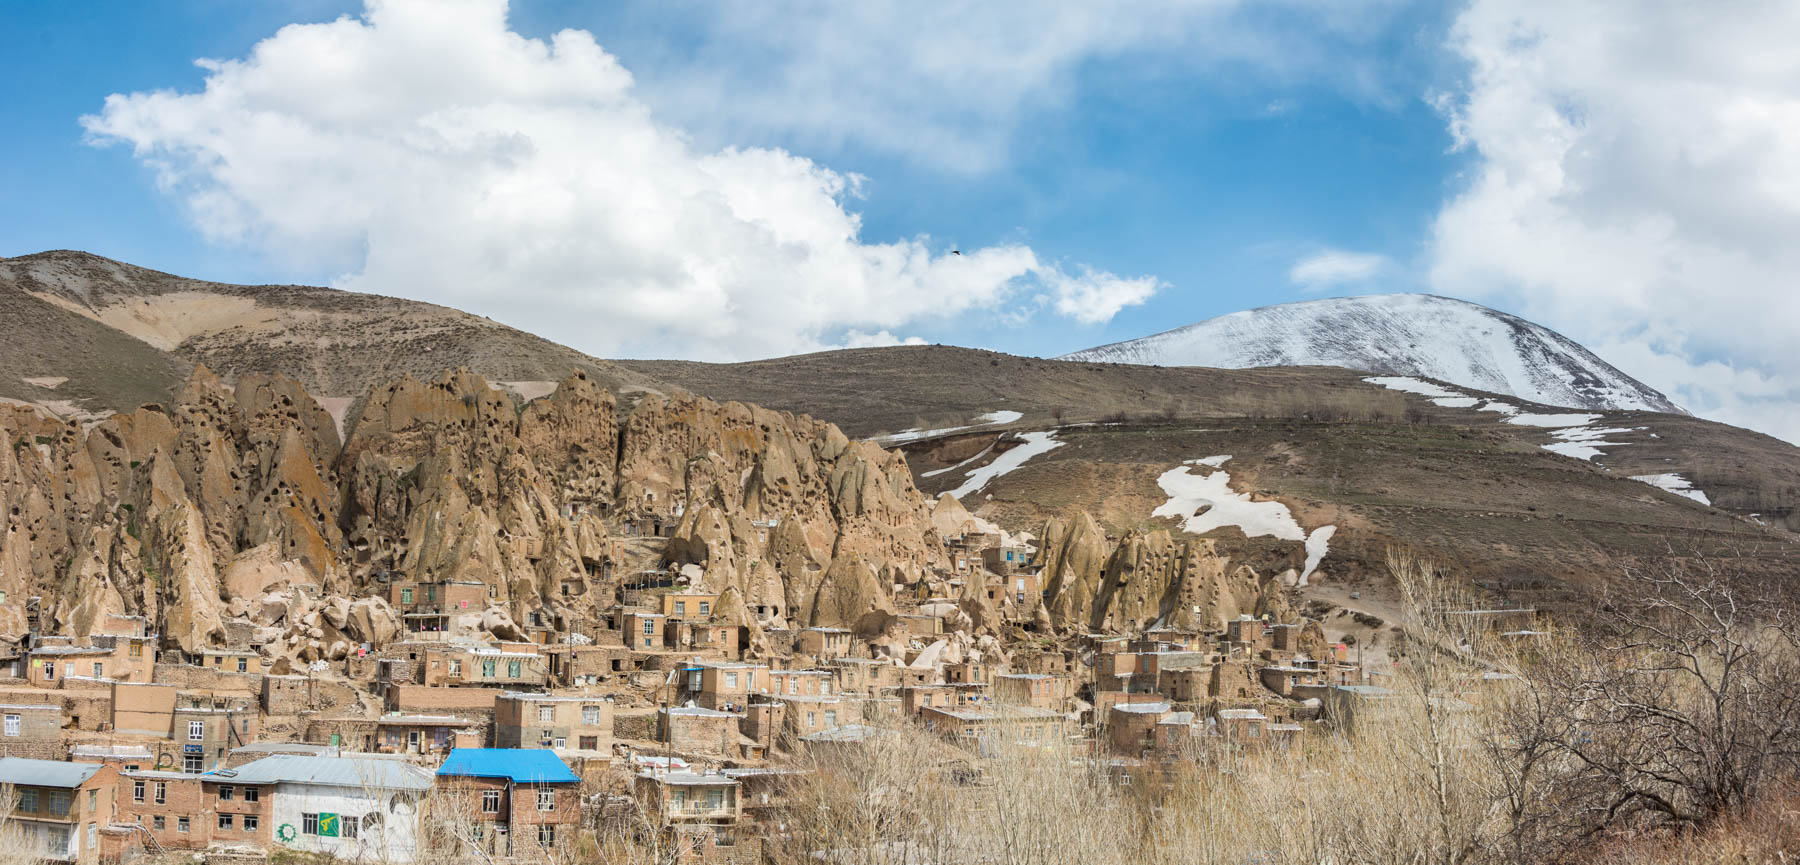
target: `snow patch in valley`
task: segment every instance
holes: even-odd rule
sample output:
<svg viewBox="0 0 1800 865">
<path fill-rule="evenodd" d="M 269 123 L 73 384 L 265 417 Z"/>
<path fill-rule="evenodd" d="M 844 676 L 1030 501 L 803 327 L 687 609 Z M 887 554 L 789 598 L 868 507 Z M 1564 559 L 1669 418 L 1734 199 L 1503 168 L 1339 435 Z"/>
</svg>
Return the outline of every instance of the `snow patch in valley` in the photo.
<svg viewBox="0 0 1800 865">
<path fill-rule="evenodd" d="M 1055 439 L 1055 431 L 1041 431 L 1020 434 L 1022 443 L 999 455 L 991 462 L 970 471 L 963 483 L 949 494 L 960 500 L 971 494 L 978 492 L 993 480 L 1017 469 L 1030 459 L 1066 444 Z"/>
<path fill-rule="evenodd" d="M 1011 423 L 1020 420 L 1023 416 L 1021 412 L 1009 410 L 1000 410 L 986 413 L 975 418 L 977 425 L 990 425 Z"/>
<path fill-rule="evenodd" d="M 1670 493 L 1688 498 L 1704 505 L 1711 505 L 1709 497 L 1702 491 L 1693 487 L 1689 481 L 1678 473 L 1664 473 L 1662 474 L 1631 476 L 1631 479 L 1651 485 Z"/>
<path fill-rule="evenodd" d="M 1199 535 L 1227 526 L 1236 526 L 1247 537 L 1266 536 L 1303 543 L 1307 553 L 1306 564 L 1297 584 L 1303 586 L 1328 551 L 1328 542 L 1335 532 L 1335 526 L 1322 526 L 1309 534 L 1304 531 L 1285 504 L 1277 501 L 1259 502 L 1230 488 L 1230 474 L 1219 467 L 1232 458 L 1228 454 L 1187 461 L 1158 477 L 1158 486 L 1171 498 L 1152 512 L 1152 517 L 1169 517 L 1181 520 L 1183 531 Z M 1203 474 L 1195 474 L 1190 465 L 1213 469 Z"/>
<path fill-rule="evenodd" d="M 929 478 L 938 476 L 961 468 L 979 460 L 990 452 L 994 446 L 991 444 L 976 454 L 952 466 L 921 473 L 921 477 Z"/>
</svg>

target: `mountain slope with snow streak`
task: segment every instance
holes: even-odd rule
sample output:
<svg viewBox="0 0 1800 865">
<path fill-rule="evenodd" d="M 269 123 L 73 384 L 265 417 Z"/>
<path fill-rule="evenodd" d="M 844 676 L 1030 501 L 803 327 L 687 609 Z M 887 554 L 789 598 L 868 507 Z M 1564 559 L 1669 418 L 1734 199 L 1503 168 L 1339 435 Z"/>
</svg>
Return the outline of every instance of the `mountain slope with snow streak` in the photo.
<svg viewBox="0 0 1800 865">
<path fill-rule="evenodd" d="M 1603 410 L 1644 410 L 1685 414 L 1664 395 L 1623 373 L 1572 340 L 1532 322 L 1470 302 L 1424 294 L 1390 294 L 1315 300 L 1240 311 L 1159 334 L 1067 354 L 1061 360 L 1238 369 L 1275 366 L 1334 366 L 1373 373 L 1426 377 L 1492 393 L 1507 394 L 1540 404 Z"/>
</svg>

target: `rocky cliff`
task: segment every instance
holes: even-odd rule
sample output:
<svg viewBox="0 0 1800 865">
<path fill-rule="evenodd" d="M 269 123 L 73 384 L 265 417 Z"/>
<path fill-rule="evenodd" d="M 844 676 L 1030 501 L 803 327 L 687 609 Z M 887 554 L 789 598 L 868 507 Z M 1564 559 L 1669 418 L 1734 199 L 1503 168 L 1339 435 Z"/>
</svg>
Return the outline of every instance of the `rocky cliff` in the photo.
<svg viewBox="0 0 1800 865">
<path fill-rule="evenodd" d="M 82 426 L 22 407 L 0 406 L 0 592 L 0 636 L 14 640 L 27 630 L 27 599 L 37 597 L 42 630 L 84 634 L 107 613 L 147 616 L 171 644 L 189 652 L 225 642 L 229 623 L 256 628 L 257 642 L 299 661 L 341 656 L 357 643 L 392 640 L 399 625 L 383 598 L 390 580 L 466 580 L 487 585 L 490 608 L 471 611 L 458 625 L 513 636 L 529 621 L 551 629 L 584 629 L 633 582 L 669 582 L 677 574 L 692 589 L 723 592 L 718 615 L 751 626 L 847 625 L 874 630 L 891 618 L 893 591 L 945 565 L 929 500 L 917 492 L 903 458 L 810 418 L 696 397 L 647 397 L 622 417 L 611 393 L 577 371 L 547 396 L 522 405 L 478 376 L 462 370 L 425 382 L 407 377 L 373 389 L 342 442 L 331 416 L 292 379 L 248 375 L 230 386 L 198 366 L 172 406 L 149 405 Z M 669 540 L 641 575 L 627 545 L 660 528 Z"/>
<path fill-rule="evenodd" d="M 844 626 L 878 642 L 901 637 L 895 597 L 946 597 L 967 631 L 952 651 L 991 641 L 1000 617 L 977 585 L 954 588 L 942 537 L 993 527 L 975 519 L 953 498 L 930 499 L 918 492 L 902 454 L 848 438 L 833 424 L 739 403 L 650 395 L 622 414 L 612 393 L 577 370 L 548 395 L 525 404 L 464 369 L 427 382 L 405 377 L 373 389 L 342 441 L 332 417 L 293 379 L 249 375 L 229 386 L 201 365 L 190 376 L 173 406 L 149 405 L 82 425 L 25 408 L 1 406 L 0 533 L 0 637 L 16 639 L 26 631 L 31 597 L 43 631 L 85 635 L 108 614 L 145 615 L 172 646 L 194 652 L 248 633 L 279 665 L 342 658 L 361 642 L 380 645 L 405 633 L 386 599 L 393 580 L 473 582 L 487 587 L 485 608 L 456 611 L 452 629 L 509 639 L 528 638 L 534 630 L 592 632 L 603 610 L 638 590 L 676 585 L 720 595 L 714 618 L 749 628 L 754 646 L 765 628 Z M 1087 513 L 1048 523 L 1039 550 L 1047 584 L 1041 619 L 1058 630 L 1139 628 L 1155 622 L 1192 627 L 1268 610 L 1282 595 L 1246 568 L 1231 569 L 1209 540 L 1177 540 L 1162 531 L 1111 541 Z"/>
</svg>

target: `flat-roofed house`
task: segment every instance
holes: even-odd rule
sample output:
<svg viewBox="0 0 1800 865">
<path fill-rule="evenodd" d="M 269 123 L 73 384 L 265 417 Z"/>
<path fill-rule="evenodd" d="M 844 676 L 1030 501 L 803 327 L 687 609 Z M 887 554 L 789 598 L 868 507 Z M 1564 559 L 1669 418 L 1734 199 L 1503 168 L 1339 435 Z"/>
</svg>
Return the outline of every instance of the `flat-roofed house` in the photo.
<svg viewBox="0 0 1800 865">
<path fill-rule="evenodd" d="M 564 756 L 592 758 L 610 756 L 612 748 L 614 706 L 611 696 L 560 696 L 542 693 L 507 692 L 499 696 L 495 710 L 495 745 L 501 748 L 549 748 Z"/>
</svg>

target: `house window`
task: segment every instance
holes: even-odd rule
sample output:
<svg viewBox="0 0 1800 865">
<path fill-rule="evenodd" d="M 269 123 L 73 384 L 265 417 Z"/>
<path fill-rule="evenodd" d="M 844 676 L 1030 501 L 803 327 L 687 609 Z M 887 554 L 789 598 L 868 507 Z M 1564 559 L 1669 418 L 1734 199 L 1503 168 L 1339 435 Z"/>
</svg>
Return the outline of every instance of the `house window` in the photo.
<svg viewBox="0 0 1800 865">
<path fill-rule="evenodd" d="M 520 678 L 522 667 L 521 661 L 513 660 L 508 662 L 508 677 L 515 679 Z"/>
<path fill-rule="evenodd" d="M 193 720 L 188 723 L 188 739 L 191 741 L 201 741 L 204 737 L 204 721 Z"/>
<path fill-rule="evenodd" d="M 584 705 L 582 708 L 582 724 L 591 726 L 601 724 L 601 707 L 597 705 Z"/>
<path fill-rule="evenodd" d="M 319 815 L 316 813 L 302 813 L 302 834 L 315 835 L 319 835 Z"/>
<path fill-rule="evenodd" d="M 50 795 L 49 799 L 50 813 L 55 816 L 68 816 L 71 804 L 71 797 L 67 792 L 53 791 Z"/>
<path fill-rule="evenodd" d="M 248 802 L 258 802 L 260 788 L 256 787 L 246 787 L 243 791 L 243 801 Z"/>
<path fill-rule="evenodd" d="M 816 712 L 808 711 L 807 714 L 807 723 L 808 727 L 816 726 Z"/>
<path fill-rule="evenodd" d="M 499 813 L 500 807 L 500 792 L 496 790 L 485 790 L 482 794 L 482 813 L 495 814 Z"/>
<path fill-rule="evenodd" d="M 360 835 L 360 822 L 359 818 L 352 816 L 345 816 L 340 819 L 340 825 L 339 830 L 342 837 L 348 839 L 357 839 Z"/>
<path fill-rule="evenodd" d="M 540 748 L 552 748 L 552 734 L 547 730 L 541 732 L 540 739 Z"/>
<path fill-rule="evenodd" d="M 449 675 L 454 676 L 460 676 L 462 672 L 462 664 L 461 660 L 451 659 L 448 665 Z"/>
<path fill-rule="evenodd" d="M 674 605 L 674 611 L 676 615 L 681 616 L 686 615 L 686 605 L 685 601 L 676 601 Z"/>
<path fill-rule="evenodd" d="M 492 659 L 482 659 L 482 676 L 490 678 L 494 677 L 496 673 L 496 660 Z"/>
<path fill-rule="evenodd" d="M 738 686 L 738 675 L 734 672 L 728 672 L 726 675 L 726 687 L 734 689 Z"/>
<path fill-rule="evenodd" d="M 566 737 L 559 737 L 555 739 L 554 748 L 558 750 L 566 749 L 567 745 L 567 741 Z"/>
<path fill-rule="evenodd" d="M 708 791 L 707 796 L 707 806 L 709 810 L 721 810 L 724 805 L 724 791 L 719 789 L 713 789 Z"/>
<path fill-rule="evenodd" d="M 188 817 L 178 817 L 176 831 L 179 833 L 188 833 L 190 830 L 190 822 Z"/>
<path fill-rule="evenodd" d="M 247 672 L 248 664 L 248 658 L 239 658 L 237 661 L 237 671 L 241 673 Z"/>
<path fill-rule="evenodd" d="M 155 787 L 154 802 L 157 804 L 165 804 L 167 800 L 167 787 L 166 782 L 158 781 Z"/>
<path fill-rule="evenodd" d="M 709 615 L 710 609 L 710 602 L 704 601 L 699 601 L 699 614 L 703 616 Z"/>
<path fill-rule="evenodd" d="M 221 813 L 217 815 L 217 828 L 221 830 L 233 830 L 235 827 L 235 815 L 228 813 Z"/>
<path fill-rule="evenodd" d="M 834 728 L 837 726 L 836 713 L 835 711 L 827 711 L 825 714 L 825 725 L 829 728 Z"/>
<path fill-rule="evenodd" d="M 19 790 L 18 797 L 18 811 L 26 813 L 35 813 L 38 808 L 38 790 L 28 788 Z"/>
<path fill-rule="evenodd" d="M 21 733 L 21 716 L 16 714 L 7 714 L 4 718 L 4 735 L 8 737 L 18 737 Z"/>
<path fill-rule="evenodd" d="M 88 798 L 87 809 L 90 814 L 94 813 L 98 809 L 97 794 L 97 790 L 91 789 L 88 792 Z"/>
<path fill-rule="evenodd" d="M 146 782 L 140 778 L 133 781 L 133 801 L 141 803 L 145 801 L 146 787 Z"/>
<path fill-rule="evenodd" d="M 401 588 L 401 604 L 411 604 L 414 602 L 413 589 L 409 588 Z"/>
<path fill-rule="evenodd" d="M 160 815 L 155 815 L 152 819 L 153 828 L 158 831 L 162 831 L 166 830 L 166 820 L 164 816 Z"/>
<path fill-rule="evenodd" d="M 242 827 L 245 832 L 255 832 L 259 827 L 259 819 L 258 815 L 252 814 L 244 814 L 242 817 Z"/>
<path fill-rule="evenodd" d="M 798 678 L 790 678 L 788 682 L 789 686 L 788 691 L 790 695 L 798 695 Z"/>
<path fill-rule="evenodd" d="M 654 634 L 654 621 L 646 618 L 643 622 L 643 633 L 648 636 Z"/>
<path fill-rule="evenodd" d="M 56 677 L 56 670 L 54 662 L 44 663 L 43 668 L 45 672 L 45 678 L 53 681 Z"/>
<path fill-rule="evenodd" d="M 580 749 L 589 751 L 598 750 L 598 736 L 579 736 Z"/>
<path fill-rule="evenodd" d="M 537 810 L 541 812 L 550 812 L 555 810 L 555 805 L 556 791 L 552 790 L 539 790 L 537 794 Z"/>
<path fill-rule="evenodd" d="M 95 662 L 92 666 L 94 678 L 104 678 L 104 670 L 102 662 Z"/>
<path fill-rule="evenodd" d="M 550 723 L 554 721 L 554 706 L 550 705 L 542 705 L 538 707 L 538 718 L 541 723 Z"/>
<path fill-rule="evenodd" d="M 199 754 L 184 754 L 183 759 L 183 771 L 191 774 L 201 772 L 203 768 L 202 762 L 204 758 Z"/>
<path fill-rule="evenodd" d="M 231 801 L 235 795 L 235 788 L 231 785 L 221 785 L 218 789 L 218 799 L 221 801 Z"/>
<path fill-rule="evenodd" d="M 541 846 L 547 848 L 551 848 L 555 846 L 555 824 L 540 824 L 538 828 L 538 841 Z"/>
</svg>

